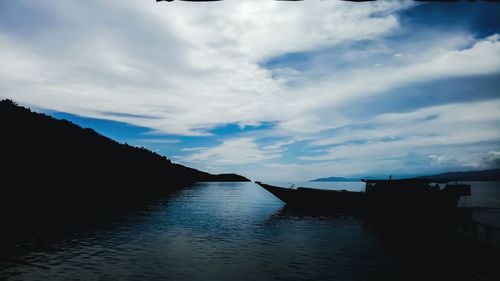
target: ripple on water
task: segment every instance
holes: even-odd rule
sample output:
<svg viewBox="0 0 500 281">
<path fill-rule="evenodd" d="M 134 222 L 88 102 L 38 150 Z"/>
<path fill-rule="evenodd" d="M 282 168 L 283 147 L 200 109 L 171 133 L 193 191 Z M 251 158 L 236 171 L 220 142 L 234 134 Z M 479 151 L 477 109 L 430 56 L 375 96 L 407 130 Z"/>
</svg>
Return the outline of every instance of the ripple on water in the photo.
<svg viewBox="0 0 500 281">
<path fill-rule="evenodd" d="M 387 254 L 376 233 L 359 217 L 337 214 L 330 216 L 314 216 L 291 212 L 277 199 L 252 183 L 203 183 L 192 185 L 169 198 L 156 201 L 143 210 L 114 218 L 109 224 L 92 228 L 86 228 L 56 239 L 43 239 L 44 243 L 30 245 L 30 239 L 23 241 L 22 251 L 13 246 L 8 259 L 2 259 L 0 263 L 0 279 L 5 280 L 224 280 L 399 280 L 402 276 L 395 270 L 394 258 Z"/>
</svg>

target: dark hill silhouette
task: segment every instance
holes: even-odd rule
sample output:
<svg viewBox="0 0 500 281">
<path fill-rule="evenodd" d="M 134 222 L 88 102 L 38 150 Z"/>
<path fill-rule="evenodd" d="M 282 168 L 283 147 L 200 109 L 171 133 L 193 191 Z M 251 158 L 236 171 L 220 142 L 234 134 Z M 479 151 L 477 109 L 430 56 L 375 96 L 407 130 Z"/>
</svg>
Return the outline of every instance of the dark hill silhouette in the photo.
<svg viewBox="0 0 500 281">
<path fill-rule="evenodd" d="M 129 204 L 162 193 L 169 192 L 187 184 L 200 181 L 250 181 L 244 177 L 234 174 L 214 175 L 174 163 L 165 157 L 152 152 L 144 148 L 139 148 L 117 142 L 101 135 L 90 129 L 84 129 L 66 120 L 58 120 L 44 114 L 36 113 L 9 100 L 2 100 L 0 104 L 0 150 L 1 174 L 0 201 L 2 214 L 31 214 L 34 209 L 38 214 L 49 212 L 56 216 L 61 216 L 67 211 L 76 211 L 92 209 L 98 210 L 125 207 Z"/>
<path fill-rule="evenodd" d="M 500 181 L 500 169 L 489 169 L 491 170 L 472 171 L 450 172 L 434 175 L 422 176 L 418 178 L 421 178 L 436 180 L 446 180 L 469 181 Z"/>
</svg>

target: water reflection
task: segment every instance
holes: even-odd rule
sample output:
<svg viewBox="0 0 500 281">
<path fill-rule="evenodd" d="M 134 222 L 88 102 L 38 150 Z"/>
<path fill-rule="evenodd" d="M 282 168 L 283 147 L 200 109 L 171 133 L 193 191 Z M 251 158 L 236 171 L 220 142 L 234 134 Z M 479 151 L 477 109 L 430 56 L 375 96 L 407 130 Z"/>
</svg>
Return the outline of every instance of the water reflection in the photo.
<svg viewBox="0 0 500 281">
<path fill-rule="evenodd" d="M 285 205 L 277 210 L 276 212 L 269 216 L 268 221 L 283 220 L 287 220 L 296 221 L 300 220 L 325 221 L 335 222 L 336 221 L 349 220 L 362 221 L 362 212 L 355 210 L 346 210 L 324 209 L 318 209 L 302 208 Z"/>
<path fill-rule="evenodd" d="M 161 198 L 135 210 L 85 224 L 75 223 L 62 227 L 60 231 L 40 231 L 35 235 L 11 240 L 3 245 L 0 258 L 0 280 L 337 280 L 416 280 L 424 275 L 425 271 L 405 262 L 405 254 L 384 230 L 377 228 L 365 215 L 349 212 L 316 213 L 289 208 L 264 190 L 251 183 L 204 183 L 193 185 L 171 196 Z M 418 272 L 411 276 L 405 274 L 411 271 Z"/>
</svg>

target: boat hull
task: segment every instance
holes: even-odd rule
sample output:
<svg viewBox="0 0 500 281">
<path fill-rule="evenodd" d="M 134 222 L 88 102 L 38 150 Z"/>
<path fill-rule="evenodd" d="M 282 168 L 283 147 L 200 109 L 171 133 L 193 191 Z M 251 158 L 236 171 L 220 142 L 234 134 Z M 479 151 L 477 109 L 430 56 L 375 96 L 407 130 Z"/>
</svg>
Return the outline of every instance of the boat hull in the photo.
<svg viewBox="0 0 500 281">
<path fill-rule="evenodd" d="M 344 209 L 349 208 L 358 208 L 364 204 L 364 199 L 365 197 L 363 192 L 339 191 L 310 188 L 300 187 L 296 189 L 279 187 L 266 184 L 259 182 L 255 182 L 259 185 L 288 205 L 298 207 L 325 208 L 340 208 Z"/>
<path fill-rule="evenodd" d="M 382 188 L 375 191 L 370 189 L 365 192 L 361 192 L 329 190 L 302 187 L 296 188 L 285 188 L 266 184 L 259 182 L 255 182 L 259 185 L 290 206 L 297 206 L 311 208 L 329 208 L 342 209 L 372 207 L 382 208 L 397 205 L 420 205 L 440 209 L 446 209 L 455 208 L 461 196 L 470 194 L 470 186 L 466 185 L 451 185 L 442 190 L 412 189 L 410 185 L 409 188 L 386 189 Z"/>
</svg>

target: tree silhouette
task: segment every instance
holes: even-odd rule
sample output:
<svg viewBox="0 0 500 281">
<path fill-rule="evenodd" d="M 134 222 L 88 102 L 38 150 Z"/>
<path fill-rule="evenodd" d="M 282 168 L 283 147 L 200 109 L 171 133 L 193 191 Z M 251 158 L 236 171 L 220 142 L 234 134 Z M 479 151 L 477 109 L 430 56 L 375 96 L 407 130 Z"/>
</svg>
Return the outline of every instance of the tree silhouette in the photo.
<svg viewBox="0 0 500 281">
<path fill-rule="evenodd" d="M 188 184 L 199 181 L 249 181 L 245 177 L 233 174 L 214 175 L 174 163 L 167 158 L 145 149 L 119 143 L 101 135 L 89 128 L 84 129 L 66 120 L 58 120 L 44 114 L 36 113 L 27 108 L 19 106 L 11 100 L 2 100 L 0 104 L 0 150 L 1 176 L 0 201 L 2 214 L 17 219 L 37 214 L 55 216 L 64 216 L 71 214 L 114 209 L 128 206 L 151 197 L 170 192 Z"/>
</svg>

